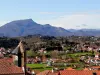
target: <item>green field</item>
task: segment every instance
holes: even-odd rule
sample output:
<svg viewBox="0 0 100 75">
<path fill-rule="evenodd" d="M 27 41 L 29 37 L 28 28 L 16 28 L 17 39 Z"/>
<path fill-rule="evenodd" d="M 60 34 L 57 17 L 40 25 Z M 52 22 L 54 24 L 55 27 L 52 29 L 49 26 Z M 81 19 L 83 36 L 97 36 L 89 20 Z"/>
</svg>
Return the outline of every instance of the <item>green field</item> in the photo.
<svg viewBox="0 0 100 75">
<path fill-rule="evenodd" d="M 85 55 L 89 55 L 89 56 L 93 55 L 92 52 L 80 52 L 78 53 L 74 53 L 68 54 L 66 55 L 74 56 L 78 56 Z"/>
<path fill-rule="evenodd" d="M 47 70 L 51 70 L 53 68 L 45 65 L 47 64 L 28 64 L 26 65 L 32 69 L 42 71 Z"/>
<path fill-rule="evenodd" d="M 34 70 L 42 71 L 47 70 L 52 70 L 52 67 L 48 66 L 45 65 L 47 64 L 27 64 L 27 66 Z M 63 69 L 66 68 L 67 69 L 69 67 L 59 67 L 59 69 Z M 82 70 L 82 69 L 81 65 L 80 68 L 76 68 L 76 70 Z M 71 65 L 75 64 L 79 64 L 77 63 L 68 63 Z M 70 67 L 71 67 L 72 66 L 70 66 Z"/>
<path fill-rule="evenodd" d="M 92 52 L 81 52 L 83 53 L 80 52 L 78 53 L 73 53 L 67 54 L 67 56 L 73 58 L 74 60 L 75 61 L 71 62 L 66 63 L 69 65 L 65 66 L 59 66 L 61 65 L 56 66 L 60 69 L 63 69 L 69 67 L 73 67 L 73 65 L 74 65 L 78 66 L 74 69 L 78 70 L 82 70 L 85 64 L 79 61 L 80 56 L 85 55 L 85 56 L 88 55 L 90 56 L 93 55 Z M 45 64 L 28 64 L 26 65 L 32 69 L 42 71 L 46 70 L 50 70 L 54 67 L 51 66 L 48 66 Z M 64 62 L 60 62 L 60 64 L 64 64 Z M 59 63 L 54 63 L 57 65 Z"/>
</svg>

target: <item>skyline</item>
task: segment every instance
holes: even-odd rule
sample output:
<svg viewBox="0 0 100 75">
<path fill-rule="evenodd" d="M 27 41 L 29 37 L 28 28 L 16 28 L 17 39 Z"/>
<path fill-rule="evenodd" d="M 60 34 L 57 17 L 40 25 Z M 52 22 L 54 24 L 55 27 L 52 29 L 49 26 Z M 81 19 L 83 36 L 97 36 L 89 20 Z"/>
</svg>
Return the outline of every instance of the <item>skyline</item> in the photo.
<svg viewBox="0 0 100 75">
<path fill-rule="evenodd" d="M 27 19 L 31 18 L 34 21 L 41 24 L 51 24 L 53 26 L 66 28 L 64 29 L 74 29 L 89 28 L 89 29 L 93 28 L 97 29 L 99 28 L 100 30 L 100 20 L 99 22 L 100 16 L 100 1 L 98 0 L 83 0 L 85 1 L 81 0 L 59 0 L 61 1 L 56 0 L 52 1 L 54 0 L 41 0 L 43 1 L 35 0 L 8 0 L 10 1 L 2 0 L 4 1 L 0 2 L 0 7 L 1 11 L 0 14 L 2 14 L 0 18 L 0 26 L 5 24 L 14 20 Z"/>
</svg>

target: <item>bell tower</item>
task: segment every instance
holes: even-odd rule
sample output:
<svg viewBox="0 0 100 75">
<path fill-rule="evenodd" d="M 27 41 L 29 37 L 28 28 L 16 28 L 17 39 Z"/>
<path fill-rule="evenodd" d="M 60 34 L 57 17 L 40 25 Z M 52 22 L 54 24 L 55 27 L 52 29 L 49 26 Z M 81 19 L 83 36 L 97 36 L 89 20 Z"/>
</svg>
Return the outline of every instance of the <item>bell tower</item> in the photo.
<svg viewBox="0 0 100 75">
<path fill-rule="evenodd" d="M 25 57 L 24 47 L 22 42 L 20 42 L 16 48 L 12 51 L 13 57 L 13 59 L 15 63 L 18 67 L 24 67 L 24 60 L 25 62 L 24 57 L 25 59 L 24 55 Z"/>
</svg>

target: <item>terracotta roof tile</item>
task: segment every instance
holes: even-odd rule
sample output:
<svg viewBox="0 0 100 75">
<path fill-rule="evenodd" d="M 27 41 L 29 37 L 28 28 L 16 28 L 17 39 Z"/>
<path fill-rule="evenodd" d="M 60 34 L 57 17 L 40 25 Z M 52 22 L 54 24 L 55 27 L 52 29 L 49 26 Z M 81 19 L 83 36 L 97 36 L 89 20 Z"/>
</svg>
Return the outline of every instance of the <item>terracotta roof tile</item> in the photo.
<svg viewBox="0 0 100 75">
<path fill-rule="evenodd" d="M 56 72 L 52 73 L 51 71 L 47 70 L 42 72 L 38 74 L 35 75 L 93 75 L 93 73 L 97 73 L 97 75 L 100 75 L 100 71 L 96 71 L 86 70 L 65 70 L 58 72 Z"/>
<path fill-rule="evenodd" d="M 36 75 L 49 75 L 47 74 L 51 71 L 50 70 L 46 70 L 42 72 L 41 72 L 38 74 Z"/>
<path fill-rule="evenodd" d="M 38 74 L 36 75 L 58 75 L 58 72 L 56 72 L 52 73 L 50 70 L 46 70 L 46 71 L 41 72 Z"/>
<path fill-rule="evenodd" d="M 90 70 L 88 68 L 84 68 L 83 70 Z"/>
<path fill-rule="evenodd" d="M 93 75 L 93 71 L 87 70 L 79 70 L 81 71 L 77 70 L 63 70 L 65 71 L 60 71 L 60 75 Z M 97 75 L 100 75 L 100 71 L 96 71 Z"/>
<path fill-rule="evenodd" d="M 22 74 L 23 73 L 22 68 L 20 68 L 14 65 L 12 61 L 13 60 L 9 58 L 7 59 L 3 58 L 5 59 L 0 59 L 0 74 Z"/>
<path fill-rule="evenodd" d="M 63 70 L 65 71 L 60 71 L 60 75 L 77 75 L 77 72 L 73 70 Z"/>
<path fill-rule="evenodd" d="M 32 70 L 37 74 L 41 72 L 38 70 Z"/>
<path fill-rule="evenodd" d="M 69 70 L 76 70 L 70 67 L 66 69 Z"/>
<path fill-rule="evenodd" d="M 100 66 L 94 66 L 91 68 L 100 68 Z"/>
</svg>

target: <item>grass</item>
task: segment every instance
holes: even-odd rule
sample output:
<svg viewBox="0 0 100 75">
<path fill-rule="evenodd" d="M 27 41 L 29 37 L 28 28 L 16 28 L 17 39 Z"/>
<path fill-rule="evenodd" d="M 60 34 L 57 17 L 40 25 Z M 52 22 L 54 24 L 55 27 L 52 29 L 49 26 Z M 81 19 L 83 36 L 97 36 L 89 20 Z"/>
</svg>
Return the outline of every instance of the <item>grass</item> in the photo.
<svg viewBox="0 0 100 75">
<path fill-rule="evenodd" d="M 83 70 L 83 68 L 79 67 L 81 68 L 76 68 L 76 70 Z"/>
<path fill-rule="evenodd" d="M 50 67 L 46 66 L 46 64 L 27 64 L 27 66 L 35 70 L 43 71 L 46 70 L 51 70 L 52 69 L 51 65 Z M 82 55 L 93 55 L 92 52 L 78 52 L 80 53 L 75 53 L 67 54 L 68 56 L 74 58 L 75 60 L 79 60 L 79 57 Z M 77 67 L 76 70 L 82 70 L 84 66 L 84 63 L 78 62 L 74 62 L 70 63 L 69 61 L 68 66 L 62 66 L 64 67 L 59 66 L 57 67 L 62 68 L 73 67 L 73 65 L 78 65 L 78 69 Z"/>
<path fill-rule="evenodd" d="M 52 70 L 52 67 L 48 66 L 45 65 L 47 64 L 27 64 L 27 66 L 34 70 L 42 71 L 47 70 Z M 82 66 L 79 67 L 75 69 L 77 70 L 82 70 L 83 69 Z M 62 69 L 66 68 L 66 70 L 68 66 L 65 66 L 67 67 L 62 66 L 64 67 L 59 67 L 57 68 Z M 76 65 L 80 63 L 68 63 L 71 65 Z M 73 67 L 71 66 L 69 66 L 69 67 Z M 83 65 L 81 64 L 81 62 L 80 65 Z"/>
<path fill-rule="evenodd" d="M 72 56 L 76 56 L 87 55 L 94 55 L 90 52 L 80 52 L 78 53 L 66 54 Z"/>
<path fill-rule="evenodd" d="M 51 70 L 53 68 L 45 65 L 47 64 L 27 64 L 27 66 L 35 70 L 43 71 L 46 70 Z"/>
<path fill-rule="evenodd" d="M 45 64 L 27 64 L 27 66 L 31 68 L 38 67 L 43 67 L 47 65 Z"/>
</svg>

